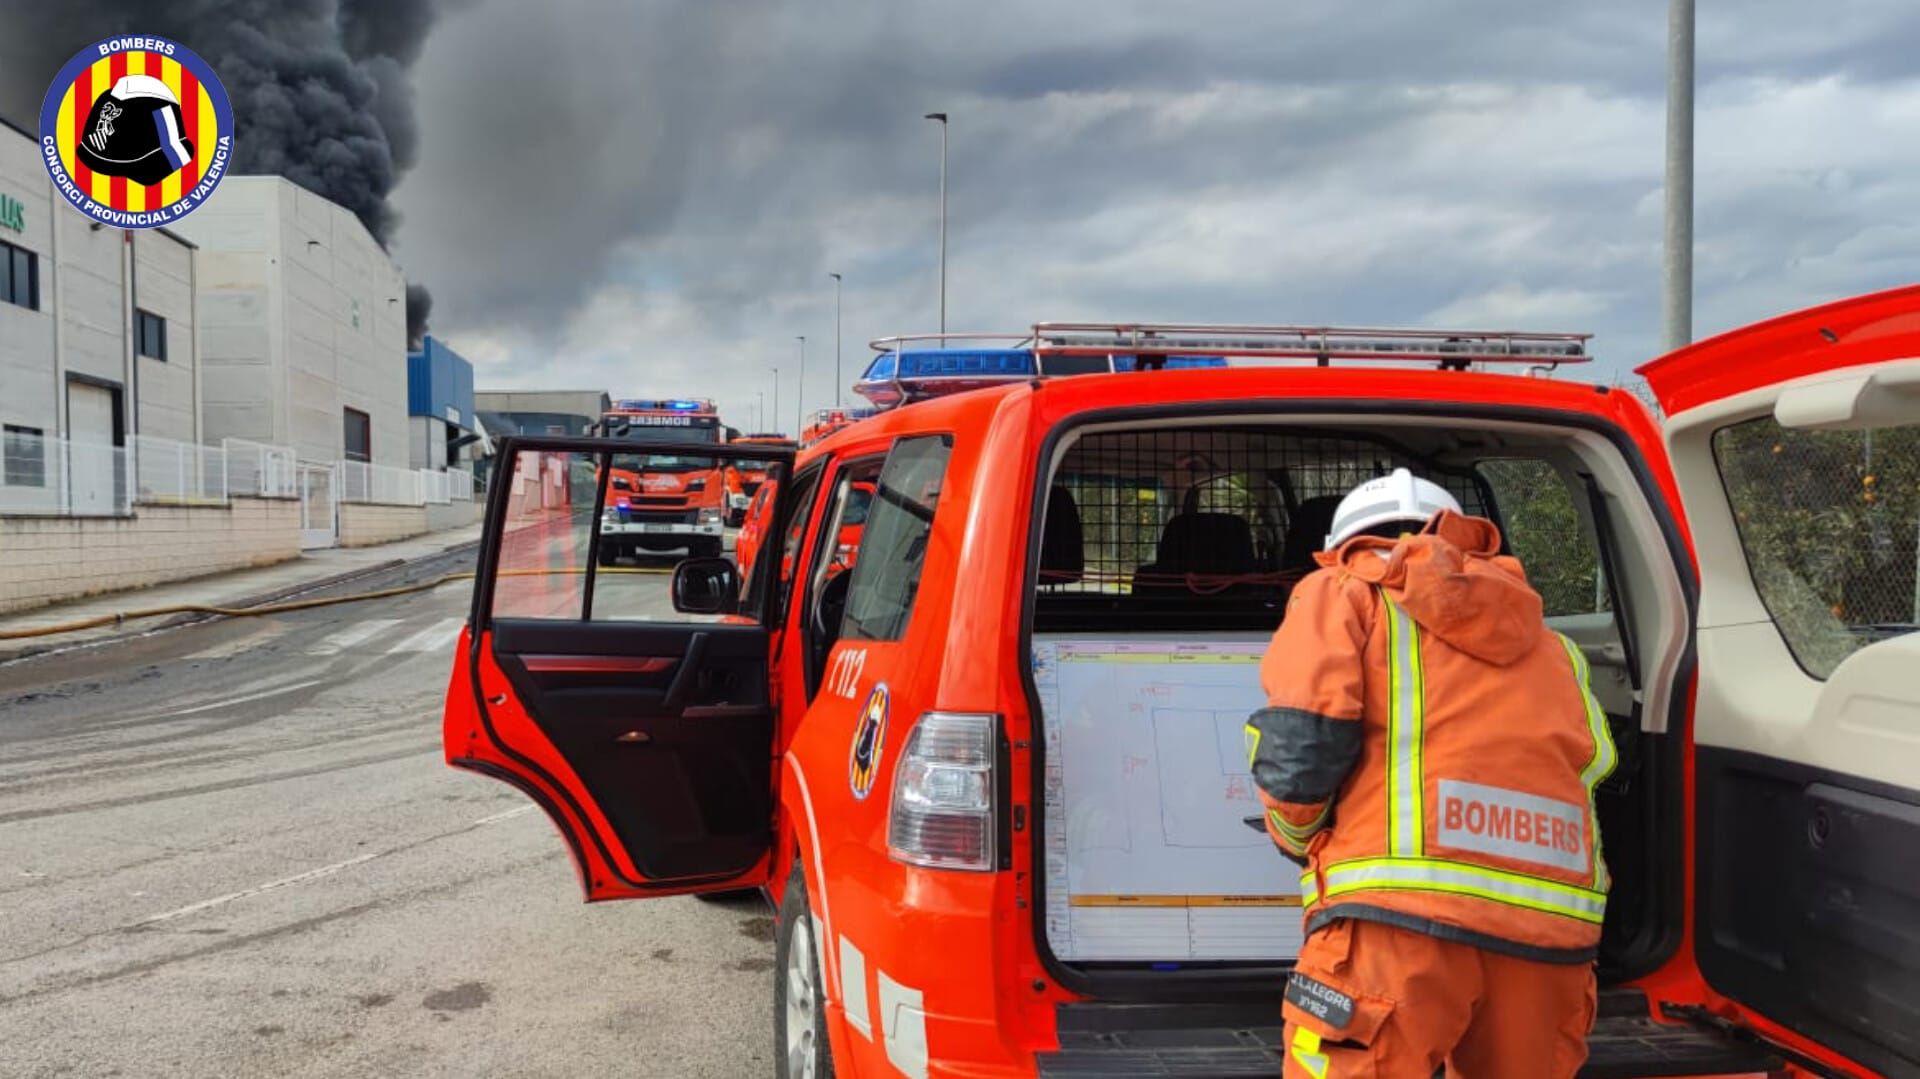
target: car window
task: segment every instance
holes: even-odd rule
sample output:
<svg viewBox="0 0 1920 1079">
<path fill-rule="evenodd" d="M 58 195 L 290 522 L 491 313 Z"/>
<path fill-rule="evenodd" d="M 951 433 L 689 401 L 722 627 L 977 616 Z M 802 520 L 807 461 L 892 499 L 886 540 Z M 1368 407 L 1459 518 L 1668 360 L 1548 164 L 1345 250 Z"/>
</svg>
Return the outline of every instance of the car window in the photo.
<svg viewBox="0 0 1920 1079">
<path fill-rule="evenodd" d="M 798 571 L 798 563 L 807 526 L 810 520 L 822 469 L 817 467 L 797 477 L 794 481 L 793 505 L 781 541 L 781 556 L 779 561 L 775 612 L 787 612 L 794 576 Z"/>
<path fill-rule="evenodd" d="M 1914 632 L 1920 617 L 1920 582 L 1915 581 L 1920 543 L 1920 425 L 1846 432 L 1787 429 L 1768 416 L 1726 427 L 1713 434 L 1713 450 L 1756 589 L 1797 662 L 1813 677 L 1825 680 L 1850 654 L 1876 641 Z"/>
<path fill-rule="evenodd" d="M 655 471 L 641 454 L 543 451 L 519 448 L 505 471 L 507 514 L 499 536 L 499 552 L 490 613 L 493 617 L 561 621 L 711 622 L 725 616 L 676 612 L 668 586 L 676 563 L 689 556 L 718 555 L 723 549 L 722 531 L 711 502 L 690 488 L 693 476 Z M 597 518 L 592 511 L 597 501 L 602 509 Z"/>
<path fill-rule="evenodd" d="M 1545 612 L 1548 617 L 1600 613 L 1612 609 L 1595 542 L 1583 526 L 1570 487 L 1550 462 L 1539 458 L 1507 458 L 1481 461 L 1476 468 L 1491 490 L 1498 522 L 1511 553 L 1520 560 L 1530 582 L 1542 598 Z"/>
<path fill-rule="evenodd" d="M 879 475 L 857 550 L 840 638 L 888 641 L 903 637 L 912 613 L 951 446 L 949 436 L 926 436 L 898 440 Z"/>
</svg>

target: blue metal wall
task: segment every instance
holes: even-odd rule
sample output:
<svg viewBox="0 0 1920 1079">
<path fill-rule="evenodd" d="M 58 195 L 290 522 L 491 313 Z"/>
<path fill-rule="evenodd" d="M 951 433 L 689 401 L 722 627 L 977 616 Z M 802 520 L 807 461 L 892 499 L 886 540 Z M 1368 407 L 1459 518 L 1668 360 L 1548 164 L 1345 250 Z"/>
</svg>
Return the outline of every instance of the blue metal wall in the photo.
<svg viewBox="0 0 1920 1079">
<path fill-rule="evenodd" d="M 409 415 L 428 416 L 451 422 L 466 430 L 475 429 L 472 365 L 444 343 L 429 334 L 424 340 L 422 350 L 408 353 Z M 458 419 L 448 409 L 456 410 Z"/>
</svg>

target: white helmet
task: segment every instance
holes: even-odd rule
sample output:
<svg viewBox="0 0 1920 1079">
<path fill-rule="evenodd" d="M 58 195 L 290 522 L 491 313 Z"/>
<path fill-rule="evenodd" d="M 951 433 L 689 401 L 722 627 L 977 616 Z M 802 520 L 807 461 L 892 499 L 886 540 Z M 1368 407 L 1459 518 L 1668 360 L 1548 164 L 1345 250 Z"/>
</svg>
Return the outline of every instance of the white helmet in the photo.
<svg viewBox="0 0 1920 1079">
<path fill-rule="evenodd" d="M 1325 545 L 1330 550 L 1368 529 L 1393 522 L 1422 523 L 1443 509 L 1462 513 L 1461 506 L 1449 492 L 1435 483 L 1416 477 L 1406 468 L 1397 468 L 1389 475 L 1372 479 L 1358 486 L 1342 499 L 1335 511 Z"/>
</svg>

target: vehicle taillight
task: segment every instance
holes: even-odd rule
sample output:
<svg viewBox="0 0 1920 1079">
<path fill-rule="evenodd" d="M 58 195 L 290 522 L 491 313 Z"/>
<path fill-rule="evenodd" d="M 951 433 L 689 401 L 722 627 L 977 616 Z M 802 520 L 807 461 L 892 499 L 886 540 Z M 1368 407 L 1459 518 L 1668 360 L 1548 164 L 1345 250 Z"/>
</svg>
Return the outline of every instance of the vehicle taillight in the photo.
<svg viewBox="0 0 1920 1079">
<path fill-rule="evenodd" d="M 889 855 L 902 862 L 928 867 L 983 871 L 995 869 L 995 784 L 994 775 L 996 716 L 934 712 L 922 715 L 908 739 L 895 774 L 888 833 Z"/>
</svg>

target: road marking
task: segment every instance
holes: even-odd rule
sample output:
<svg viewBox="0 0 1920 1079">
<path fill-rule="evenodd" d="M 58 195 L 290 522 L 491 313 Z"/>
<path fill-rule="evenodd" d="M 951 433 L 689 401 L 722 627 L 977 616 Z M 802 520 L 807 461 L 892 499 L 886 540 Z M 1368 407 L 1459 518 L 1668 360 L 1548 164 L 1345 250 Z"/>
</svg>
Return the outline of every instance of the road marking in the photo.
<svg viewBox="0 0 1920 1079">
<path fill-rule="evenodd" d="M 400 623 L 401 619 L 384 618 L 366 620 L 330 634 L 307 651 L 309 655 L 320 656 L 337 654 L 363 642 L 372 637 Z"/>
<path fill-rule="evenodd" d="M 325 679 L 313 679 L 258 692 L 207 703 L 188 708 L 162 713 L 152 718 L 164 719 L 190 715 L 286 694 L 302 689 L 322 684 Z"/>
<path fill-rule="evenodd" d="M 474 826 L 485 825 L 502 821 L 533 811 L 537 806 L 529 804 L 484 817 L 475 821 Z"/>
<path fill-rule="evenodd" d="M 245 889 L 198 902 L 133 923 L 135 927 L 151 925 L 175 919 L 282 888 L 311 881 L 335 874 L 345 869 L 371 860 L 389 852 L 381 851 L 367 854 Z"/>
<path fill-rule="evenodd" d="M 455 617 L 443 619 L 388 648 L 388 653 L 449 651 L 457 639 L 464 625 L 464 618 Z"/>
</svg>

